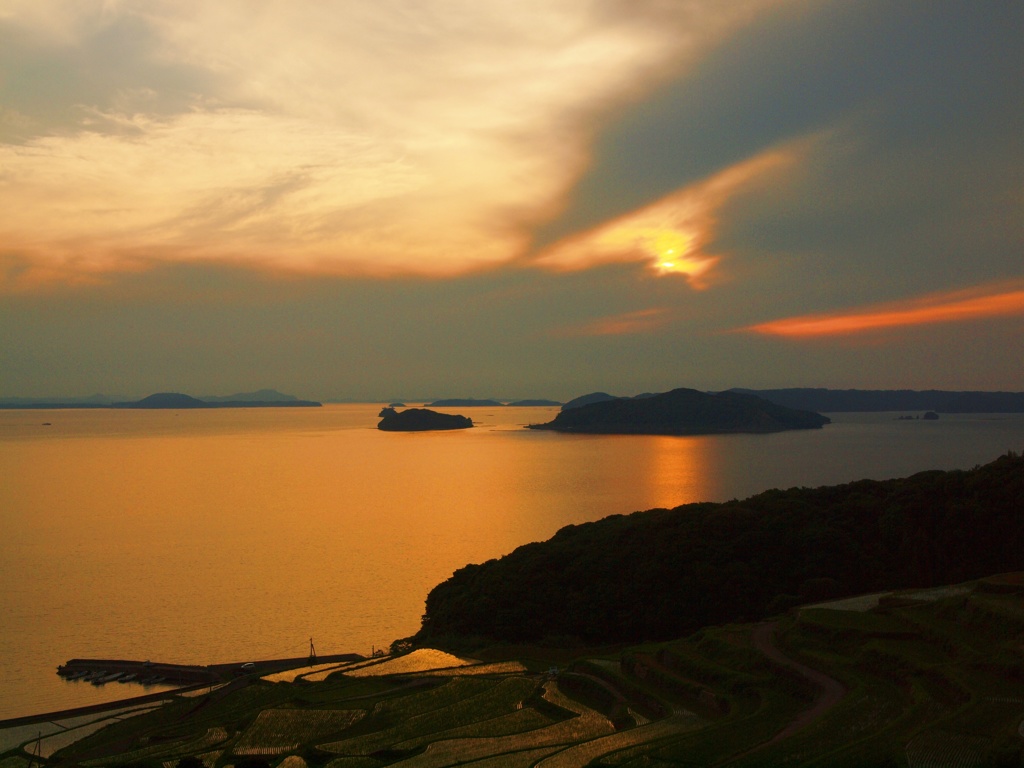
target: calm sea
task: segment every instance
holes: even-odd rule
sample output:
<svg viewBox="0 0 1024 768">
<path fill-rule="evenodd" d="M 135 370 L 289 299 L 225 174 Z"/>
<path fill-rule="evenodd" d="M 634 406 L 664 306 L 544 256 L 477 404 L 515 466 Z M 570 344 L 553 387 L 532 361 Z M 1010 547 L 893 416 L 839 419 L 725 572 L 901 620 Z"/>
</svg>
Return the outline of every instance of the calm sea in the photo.
<svg viewBox="0 0 1024 768">
<path fill-rule="evenodd" d="M 702 500 L 741 498 L 772 487 L 815 486 L 865 478 L 890 478 L 932 468 L 968 468 L 1024 446 L 1024 415 L 945 416 L 936 422 L 894 420 L 895 414 L 832 414 L 835 423 L 819 431 L 711 437 L 573 436 L 524 430 L 524 424 L 551 420 L 556 409 L 513 408 L 460 409 L 478 424 L 473 430 L 437 433 L 385 433 L 375 430 L 379 405 L 333 405 L 318 409 L 262 409 L 194 411 L 0 411 L 0 719 L 110 700 L 143 692 L 137 685 L 69 683 L 55 676 L 55 666 L 73 657 L 118 658 L 201 664 L 306 655 L 311 636 L 319 653 L 366 652 L 417 631 L 426 593 L 460 566 L 500 556 L 525 543 L 548 538 L 563 526 L 613 514 Z"/>
</svg>

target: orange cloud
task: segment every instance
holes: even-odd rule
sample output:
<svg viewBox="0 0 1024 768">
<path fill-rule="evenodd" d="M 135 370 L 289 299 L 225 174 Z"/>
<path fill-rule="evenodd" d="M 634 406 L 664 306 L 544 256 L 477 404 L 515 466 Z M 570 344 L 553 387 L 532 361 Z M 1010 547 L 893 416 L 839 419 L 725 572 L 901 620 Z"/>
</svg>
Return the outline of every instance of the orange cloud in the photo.
<svg viewBox="0 0 1024 768">
<path fill-rule="evenodd" d="M 564 337 L 609 336 L 630 335 L 644 333 L 652 331 L 664 325 L 668 321 L 667 310 L 659 308 L 651 308 L 602 318 L 580 325 L 557 330 L 552 335 Z"/>
<path fill-rule="evenodd" d="M 652 204 L 580 234 L 565 239 L 544 250 L 533 260 L 536 265 L 558 270 L 585 269 L 598 264 L 618 262 L 644 262 L 658 275 L 676 274 L 685 276 L 693 288 L 700 289 L 707 287 L 711 271 L 721 258 L 704 250 L 715 234 L 717 210 L 746 184 L 770 172 L 793 164 L 801 148 L 796 145 L 767 151 L 721 171 L 705 179 L 676 191 Z"/>
<path fill-rule="evenodd" d="M 61 55 L 49 66 L 13 64 L 10 85 L 37 108 L 22 140 L 8 143 L 2 130 L 29 118 L 0 104 L 0 242 L 5 252 L 31 264 L 29 272 L 0 272 L 0 293 L 35 289 L 48 281 L 77 284 L 160 263 L 226 262 L 287 273 L 448 276 L 511 262 L 529 247 L 530 224 L 549 215 L 587 166 L 594 120 L 680 68 L 765 0 L 700 5 L 635 2 L 597 12 L 587 0 L 552 3 L 534 0 L 514 4 L 463 0 L 443 4 L 413 3 L 399 13 L 386 4 L 335 3 L 327 9 L 277 0 L 262 1 L 256 14 L 245 0 L 205 3 L 158 0 L 142 4 L 95 0 L 85 3 L 9 0 L 0 11 L 6 29 L 40 58 L 66 48 L 89 60 L 90 46 L 108 46 L 94 54 L 105 62 L 110 39 L 144 29 L 146 45 L 115 45 L 119 67 L 92 74 L 89 94 L 72 94 L 56 103 L 48 80 L 64 80 L 59 67 L 77 59 Z M 188 74 L 186 85 L 174 89 L 160 67 L 178 67 Z M 124 89 L 122 71 L 133 72 L 139 87 Z M 51 126 L 51 112 L 66 122 Z"/>
<path fill-rule="evenodd" d="M 989 317 L 1024 315 L 1024 288 L 1007 289 L 1000 292 L 979 294 L 979 289 L 937 294 L 901 303 L 881 305 L 875 308 L 857 312 L 800 316 L 762 323 L 742 329 L 760 334 L 799 338 L 856 334 L 889 328 L 979 319 Z"/>
</svg>

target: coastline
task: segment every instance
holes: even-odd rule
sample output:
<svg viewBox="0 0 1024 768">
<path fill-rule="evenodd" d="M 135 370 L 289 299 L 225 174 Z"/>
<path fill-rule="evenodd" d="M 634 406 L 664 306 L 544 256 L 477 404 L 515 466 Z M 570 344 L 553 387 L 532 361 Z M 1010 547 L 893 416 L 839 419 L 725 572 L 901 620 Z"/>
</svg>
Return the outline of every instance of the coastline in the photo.
<svg viewBox="0 0 1024 768">
<path fill-rule="evenodd" d="M 201 670 L 208 676 L 206 680 L 153 692 L 104 702 L 59 710 L 0 719 L 0 730 L 56 720 L 93 714 L 154 702 L 204 688 L 240 681 L 245 684 L 266 675 L 314 664 L 352 662 L 366 660 L 366 656 L 354 654 L 333 654 L 317 657 L 312 661 L 307 657 L 289 658 L 216 664 L 201 666 L 187 665 L 156 664 L 152 666 L 166 668 L 179 667 L 190 670 Z M 76 659 L 67 663 L 79 666 L 104 664 L 141 665 L 145 662 L 133 661 L 107 662 L 99 660 L 86 660 Z M 251 663 L 255 667 L 250 671 L 242 672 L 242 665 Z"/>
</svg>

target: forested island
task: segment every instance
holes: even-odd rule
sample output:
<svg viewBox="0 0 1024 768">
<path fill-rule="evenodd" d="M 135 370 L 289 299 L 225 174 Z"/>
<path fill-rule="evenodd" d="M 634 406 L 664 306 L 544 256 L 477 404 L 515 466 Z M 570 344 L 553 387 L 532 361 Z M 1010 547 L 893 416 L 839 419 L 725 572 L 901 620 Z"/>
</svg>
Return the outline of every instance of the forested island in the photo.
<svg viewBox="0 0 1024 768">
<path fill-rule="evenodd" d="M 762 433 L 796 429 L 820 428 L 831 421 L 817 413 L 788 408 L 752 395 L 730 392 L 711 394 L 692 389 L 680 388 L 665 393 L 633 398 L 602 398 L 569 408 L 563 408 L 551 422 L 528 426 L 533 429 L 596 434 L 629 434 L 692 435 L 730 433 Z"/>
<path fill-rule="evenodd" d="M 923 587 L 967 580 L 1002 571 L 1024 570 L 1024 457 L 1010 453 L 989 464 L 969 471 L 929 471 L 899 480 L 857 482 L 831 487 L 770 490 L 741 501 L 702 503 L 616 516 L 563 528 L 550 541 L 525 545 L 500 559 L 464 567 L 429 593 L 421 629 L 412 643 L 426 644 L 475 638 L 483 642 L 520 642 L 570 638 L 589 643 L 637 642 L 678 637 L 706 625 L 762 619 L 802 603 L 886 589 Z"/>
<path fill-rule="evenodd" d="M 392 407 L 385 407 L 379 414 L 381 420 L 376 427 L 381 431 L 424 431 L 466 429 L 473 426 L 472 419 L 461 415 L 445 414 L 428 409 L 414 408 L 409 408 L 403 411 L 398 411 Z"/>
</svg>

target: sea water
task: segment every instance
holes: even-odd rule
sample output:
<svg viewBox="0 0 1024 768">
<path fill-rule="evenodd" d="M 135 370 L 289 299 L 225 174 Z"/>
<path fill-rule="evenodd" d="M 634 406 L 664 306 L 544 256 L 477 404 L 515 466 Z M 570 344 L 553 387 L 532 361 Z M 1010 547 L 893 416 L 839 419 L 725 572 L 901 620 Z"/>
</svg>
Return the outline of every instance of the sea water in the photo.
<svg viewBox="0 0 1024 768">
<path fill-rule="evenodd" d="M 70 683 L 55 675 L 57 665 L 76 657 L 204 664 L 307 655 L 311 638 L 318 653 L 369 653 L 417 631 L 427 592 L 463 565 L 494 559 L 525 543 L 547 539 L 563 526 L 650 508 L 740 498 L 774 487 L 812 486 L 903 476 L 926 469 L 965 469 L 1024 448 L 1024 415 L 944 415 L 939 421 L 895 421 L 896 414 L 830 414 L 835 422 L 823 429 L 772 434 L 696 437 L 567 435 L 523 429 L 526 424 L 551 420 L 558 409 L 507 407 L 444 409 L 473 417 L 474 429 L 431 433 L 386 433 L 375 430 L 379 403 L 302 408 L 153 411 L 103 410 L 0 411 L 0 719 L 97 703 L 144 692 L 138 685 Z"/>
</svg>

